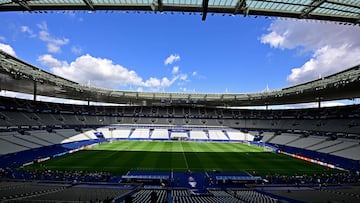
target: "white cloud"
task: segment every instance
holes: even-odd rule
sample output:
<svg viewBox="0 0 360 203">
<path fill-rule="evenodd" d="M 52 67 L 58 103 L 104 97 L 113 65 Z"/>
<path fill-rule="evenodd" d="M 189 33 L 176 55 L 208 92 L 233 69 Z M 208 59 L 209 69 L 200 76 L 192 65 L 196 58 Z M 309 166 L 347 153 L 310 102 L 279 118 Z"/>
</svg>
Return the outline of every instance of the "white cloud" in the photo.
<svg viewBox="0 0 360 203">
<path fill-rule="evenodd" d="M 274 48 L 282 47 L 284 46 L 285 36 L 282 36 L 276 32 L 272 31 L 272 32 L 266 35 L 263 35 L 261 39 L 261 42 L 265 44 L 270 44 L 271 47 L 276 47 Z M 286 33 L 283 33 L 283 35 L 286 35 Z"/>
<path fill-rule="evenodd" d="M 0 43 L 0 50 L 1 50 L 13 56 L 16 56 L 16 54 L 14 50 L 10 45 L 6 44 Z"/>
<path fill-rule="evenodd" d="M 54 68 L 55 67 L 65 67 L 69 65 L 65 62 L 62 62 L 52 56 L 53 55 L 48 54 L 44 54 L 46 55 L 39 56 L 37 60 L 42 64 L 46 66 Z"/>
<path fill-rule="evenodd" d="M 147 80 L 144 84 L 146 87 L 160 87 L 161 85 L 161 81 L 159 79 L 155 78 L 152 78 L 151 76 L 151 78 Z"/>
<path fill-rule="evenodd" d="M 180 60 L 180 56 L 177 54 L 171 54 L 169 57 L 168 56 L 164 62 L 165 65 L 169 65 L 175 62 Z"/>
<path fill-rule="evenodd" d="M 102 87 L 111 88 L 129 85 L 134 85 L 138 86 L 142 84 L 142 79 L 133 71 L 127 69 L 119 65 L 115 64 L 109 59 L 97 58 L 91 56 L 87 54 L 79 57 L 74 61 L 70 63 L 60 61 L 56 59 L 50 55 L 46 55 L 40 56 L 38 60 L 44 65 L 50 67 L 53 73 L 77 82 L 85 84 L 91 81 L 91 84 L 97 86 Z"/>
<path fill-rule="evenodd" d="M 60 46 L 50 43 L 48 45 L 47 43 L 47 48 L 50 53 L 59 53 L 61 50 Z"/>
<path fill-rule="evenodd" d="M 188 76 L 186 75 L 188 74 L 182 74 L 178 75 L 179 80 L 186 81 L 187 81 Z"/>
<path fill-rule="evenodd" d="M 196 76 L 198 74 L 195 70 L 193 73 L 192 71 L 192 76 Z"/>
<path fill-rule="evenodd" d="M 172 74 L 177 74 L 179 71 L 179 67 L 178 66 L 174 66 L 172 70 Z"/>
<path fill-rule="evenodd" d="M 171 79 L 171 80 L 166 77 L 163 77 L 161 81 L 161 87 L 168 87 L 172 85 L 177 79 L 176 77 Z"/>
<path fill-rule="evenodd" d="M 290 75 L 288 75 L 287 80 L 293 84 L 297 84 L 315 79 L 338 72 L 346 68 L 351 67 L 360 63 L 359 56 L 360 58 L 360 48 L 353 48 L 347 45 L 343 45 L 335 48 L 333 47 L 327 46 L 317 49 L 311 59 L 309 60 L 299 68 L 293 68 Z"/>
<path fill-rule="evenodd" d="M 32 29 L 31 29 L 27 26 L 21 26 L 20 29 L 22 30 L 20 31 L 28 34 L 30 38 L 32 38 L 36 37 L 36 33 L 35 35 Z"/>
<path fill-rule="evenodd" d="M 319 77 L 319 75 L 324 76 L 352 67 L 360 63 L 360 38 L 358 37 L 360 34 L 360 28 L 357 26 L 347 26 L 332 24 L 327 24 L 315 22 L 298 21 L 289 21 L 275 20 L 268 29 L 268 33 L 262 36 L 260 40 L 263 44 L 268 44 L 272 47 L 282 49 L 293 49 L 300 48 L 305 51 L 310 51 L 312 55 L 309 60 L 305 62 L 302 66 L 293 68 L 287 78 L 288 82 L 293 84 L 297 84 L 315 79 Z"/>
<path fill-rule="evenodd" d="M 122 87 L 134 87 L 142 91 L 143 87 L 152 89 L 152 90 L 171 86 L 176 80 L 182 80 L 187 78 L 183 74 L 174 76 L 170 79 L 166 77 L 160 79 L 152 77 L 144 81 L 142 77 L 138 76 L 136 72 L 132 70 L 129 70 L 121 65 L 115 64 L 110 59 L 98 58 L 94 57 L 88 54 L 80 56 L 72 62 L 60 61 L 49 54 L 38 57 L 38 61 L 42 64 L 51 68 L 51 71 L 55 74 L 83 84 L 87 84 L 90 81 L 93 86 L 115 89 Z"/>
<path fill-rule="evenodd" d="M 77 54 L 81 54 L 83 51 L 81 47 L 76 46 L 72 46 L 71 51 L 73 52 L 71 53 Z"/>
<path fill-rule="evenodd" d="M 41 24 L 38 24 L 39 30 L 40 28 L 39 35 L 39 39 L 47 43 L 47 47 L 49 52 L 52 53 L 57 53 L 61 52 L 61 46 L 68 44 L 70 40 L 66 38 L 55 38 L 50 35 L 46 22 L 42 22 Z"/>
<path fill-rule="evenodd" d="M 195 93 L 196 92 L 195 89 L 191 89 L 184 87 L 182 87 L 178 88 L 181 90 L 179 91 L 191 93 Z"/>
</svg>

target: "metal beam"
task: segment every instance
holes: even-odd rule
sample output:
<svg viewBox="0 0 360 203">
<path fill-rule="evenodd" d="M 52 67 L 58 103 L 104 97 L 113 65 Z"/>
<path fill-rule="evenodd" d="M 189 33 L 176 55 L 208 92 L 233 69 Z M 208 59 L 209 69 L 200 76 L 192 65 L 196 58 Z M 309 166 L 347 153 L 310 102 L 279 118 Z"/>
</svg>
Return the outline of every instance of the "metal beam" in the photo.
<svg viewBox="0 0 360 203">
<path fill-rule="evenodd" d="M 208 4 L 209 0 L 203 0 L 202 4 L 203 10 L 202 17 L 202 21 L 205 21 L 207 16 L 208 8 Z"/>
<path fill-rule="evenodd" d="M 302 10 L 302 13 L 300 14 L 300 18 L 306 18 L 308 15 L 322 4 L 328 0 L 313 0 L 313 1 L 309 6 Z"/>
<path fill-rule="evenodd" d="M 245 9 L 247 4 L 246 5 L 246 0 L 238 0 L 237 5 L 236 3 L 234 14 L 239 14 L 240 12 L 240 11 Z"/>
<path fill-rule="evenodd" d="M 163 5 L 162 0 L 157 0 L 158 5 L 158 9 L 161 13 L 163 10 Z"/>
<path fill-rule="evenodd" d="M 91 10 L 95 10 L 94 5 L 92 1 L 93 0 L 83 0 L 83 1 L 90 9 Z"/>
<path fill-rule="evenodd" d="M 156 13 L 157 11 L 162 12 L 163 10 L 163 5 L 162 0 L 154 0 L 152 4 L 151 5 L 151 9 Z"/>
<path fill-rule="evenodd" d="M 28 11 L 31 11 L 32 10 L 27 3 L 27 0 L 13 0 L 11 1 L 17 4 L 21 6 L 20 7 Z"/>
<path fill-rule="evenodd" d="M 33 101 L 36 101 L 37 99 L 37 81 L 34 81 L 33 92 Z"/>
</svg>

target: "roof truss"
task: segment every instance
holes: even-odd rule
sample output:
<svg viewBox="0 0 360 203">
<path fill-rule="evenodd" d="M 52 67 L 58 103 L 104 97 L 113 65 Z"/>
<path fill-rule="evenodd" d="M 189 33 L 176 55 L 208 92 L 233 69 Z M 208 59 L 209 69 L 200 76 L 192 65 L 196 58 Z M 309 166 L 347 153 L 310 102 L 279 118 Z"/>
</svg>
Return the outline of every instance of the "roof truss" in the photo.
<svg viewBox="0 0 360 203">
<path fill-rule="evenodd" d="M 327 0 L 313 0 L 313 2 L 307 7 L 303 10 L 300 16 L 300 18 L 307 18 L 308 15 L 322 4 Z"/>
<path fill-rule="evenodd" d="M 205 21 L 207 16 L 208 8 L 208 6 L 209 0 L 203 0 L 202 2 L 203 10 L 202 17 L 202 21 Z"/>
<path fill-rule="evenodd" d="M 89 7 L 90 10 L 95 10 L 94 5 L 92 1 L 93 0 L 83 0 L 85 4 Z"/>
<path fill-rule="evenodd" d="M 208 13 L 215 13 L 237 15 L 242 14 L 245 16 L 249 15 L 258 16 L 270 16 L 303 19 L 303 18 L 310 19 L 332 21 L 354 24 L 359 24 L 360 8 L 360 2 L 355 0 L 348 1 L 332 0 L 241 0 L 232 1 L 212 0 L 194 0 L 190 1 L 186 0 L 143 0 L 141 1 L 135 0 L 105 0 L 0 0 L 0 11 L 29 11 L 33 12 L 67 10 L 76 10 L 80 11 L 84 10 L 125 11 L 183 12 L 198 13 L 202 14 L 202 20 L 206 20 Z"/>
</svg>

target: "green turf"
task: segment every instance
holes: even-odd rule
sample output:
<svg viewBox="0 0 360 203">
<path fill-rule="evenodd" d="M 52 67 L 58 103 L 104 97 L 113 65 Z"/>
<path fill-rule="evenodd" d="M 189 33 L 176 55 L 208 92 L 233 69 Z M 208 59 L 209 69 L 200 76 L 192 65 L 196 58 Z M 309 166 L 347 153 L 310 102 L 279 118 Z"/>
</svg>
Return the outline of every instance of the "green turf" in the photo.
<svg viewBox="0 0 360 203">
<path fill-rule="evenodd" d="M 217 170 L 225 172 L 246 172 L 255 173 L 261 175 L 278 173 L 279 174 L 309 174 L 326 172 L 330 171 L 330 169 L 284 155 L 267 151 L 262 148 L 245 144 L 237 143 L 218 143 L 214 142 L 210 143 L 202 142 L 169 142 L 147 141 L 119 141 L 111 143 L 105 143 L 92 148 L 49 160 L 40 164 L 36 164 L 26 167 L 28 169 L 44 169 L 69 170 L 96 171 L 107 171 L 116 174 L 123 174 L 130 170 L 167 171 L 184 171 L 188 168 L 193 171 L 208 171 Z"/>
</svg>

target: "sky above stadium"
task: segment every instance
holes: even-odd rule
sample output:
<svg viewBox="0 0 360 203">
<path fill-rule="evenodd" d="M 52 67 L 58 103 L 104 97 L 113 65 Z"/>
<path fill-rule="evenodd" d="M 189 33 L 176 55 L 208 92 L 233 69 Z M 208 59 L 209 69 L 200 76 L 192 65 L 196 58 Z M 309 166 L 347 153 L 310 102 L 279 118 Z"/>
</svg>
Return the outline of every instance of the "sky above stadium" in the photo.
<svg viewBox="0 0 360 203">
<path fill-rule="evenodd" d="M 247 93 L 278 89 L 319 78 L 351 67 L 360 63 L 360 26 L 339 25 L 334 23 L 258 17 L 227 16 L 209 14 L 206 21 L 201 21 L 201 15 L 127 13 L 123 12 L 106 13 L 102 12 L 67 12 L 35 14 L 16 12 L 1 12 L 0 17 L 0 49 L 36 66 L 50 72 L 81 83 L 93 86 L 123 90 L 210 93 Z"/>
</svg>

